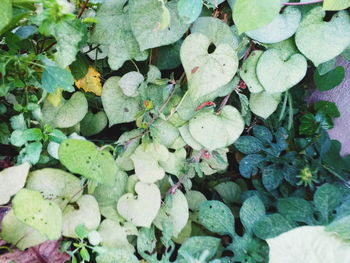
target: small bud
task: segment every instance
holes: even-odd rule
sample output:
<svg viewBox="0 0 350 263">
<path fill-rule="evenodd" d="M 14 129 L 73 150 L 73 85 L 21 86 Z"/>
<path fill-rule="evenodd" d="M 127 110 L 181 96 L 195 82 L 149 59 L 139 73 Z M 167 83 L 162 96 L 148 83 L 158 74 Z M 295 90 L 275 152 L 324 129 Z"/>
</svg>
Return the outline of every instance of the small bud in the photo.
<svg viewBox="0 0 350 263">
<path fill-rule="evenodd" d="M 148 110 L 153 109 L 153 105 L 152 101 L 148 100 L 145 100 L 144 103 L 144 107 Z"/>
</svg>

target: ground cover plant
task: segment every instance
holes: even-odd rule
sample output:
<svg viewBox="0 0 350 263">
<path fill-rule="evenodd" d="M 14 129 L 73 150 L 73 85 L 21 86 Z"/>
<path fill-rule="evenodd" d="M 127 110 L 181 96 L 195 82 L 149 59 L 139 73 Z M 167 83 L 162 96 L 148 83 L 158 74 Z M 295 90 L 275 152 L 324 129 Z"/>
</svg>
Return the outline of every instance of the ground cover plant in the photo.
<svg viewBox="0 0 350 263">
<path fill-rule="evenodd" d="M 311 1 L 289 2 L 277 0 L 5 0 L 0 1 L 0 262 L 33 263 L 95 262 L 100 263 L 232 263 L 237 262 L 350 263 L 350 158 L 339 141 L 331 139 L 328 132 L 340 123 L 335 120 L 344 114 L 334 101 L 317 98 L 309 99 L 315 92 L 326 94 L 335 88 L 346 93 L 346 65 L 350 64 L 350 1 Z"/>
</svg>

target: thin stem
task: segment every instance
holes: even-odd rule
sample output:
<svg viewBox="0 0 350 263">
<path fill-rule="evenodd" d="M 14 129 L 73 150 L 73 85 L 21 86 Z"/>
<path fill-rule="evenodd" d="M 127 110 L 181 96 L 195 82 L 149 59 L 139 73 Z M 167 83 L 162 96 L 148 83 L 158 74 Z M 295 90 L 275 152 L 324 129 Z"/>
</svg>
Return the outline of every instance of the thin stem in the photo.
<svg viewBox="0 0 350 263">
<path fill-rule="evenodd" d="M 89 2 L 89 0 L 86 0 L 83 4 L 80 10 L 78 16 L 77 14 L 77 18 L 80 18 L 83 14 Z"/>
<path fill-rule="evenodd" d="M 130 59 L 132 60 L 130 60 L 131 62 L 135 67 L 139 74 L 140 72 L 140 71 L 137 65 L 134 60 Z"/>
<path fill-rule="evenodd" d="M 282 3 L 282 5 L 289 6 L 296 6 L 305 5 L 314 4 L 321 3 L 324 1 L 322 0 L 314 0 L 316 1 L 306 2 L 290 2 Z"/>
</svg>

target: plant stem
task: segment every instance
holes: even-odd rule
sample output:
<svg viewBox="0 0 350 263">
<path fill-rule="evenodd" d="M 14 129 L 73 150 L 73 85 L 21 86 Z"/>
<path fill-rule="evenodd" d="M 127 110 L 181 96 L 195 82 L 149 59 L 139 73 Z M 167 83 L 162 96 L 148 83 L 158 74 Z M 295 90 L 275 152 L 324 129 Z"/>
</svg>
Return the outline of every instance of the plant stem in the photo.
<svg viewBox="0 0 350 263">
<path fill-rule="evenodd" d="M 80 18 L 83 14 L 89 2 L 89 0 L 86 0 L 83 4 L 80 10 L 78 16 L 77 14 L 77 18 Z"/>
<path fill-rule="evenodd" d="M 282 4 L 282 5 L 289 6 L 296 6 L 305 5 L 314 4 L 321 3 L 324 1 L 322 0 L 314 0 L 316 1 L 306 2 L 289 2 L 291 3 L 287 2 Z"/>
</svg>

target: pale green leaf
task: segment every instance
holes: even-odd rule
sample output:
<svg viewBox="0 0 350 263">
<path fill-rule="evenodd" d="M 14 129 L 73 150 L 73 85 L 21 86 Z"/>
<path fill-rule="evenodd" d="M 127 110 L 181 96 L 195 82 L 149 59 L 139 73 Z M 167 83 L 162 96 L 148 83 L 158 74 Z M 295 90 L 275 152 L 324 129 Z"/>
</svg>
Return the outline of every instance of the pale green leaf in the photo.
<svg viewBox="0 0 350 263">
<path fill-rule="evenodd" d="M 189 125 L 189 130 L 193 138 L 197 141 L 207 149 L 211 151 L 217 149 L 226 147 L 234 143 L 234 142 L 240 135 L 243 131 L 244 127 L 244 122 L 237 109 L 231 106 L 225 106 L 222 110 L 220 114 L 216 114 L 211 110 L 203 110 L 199 112 L 190 120 Z"/>
<path fill-rule="evenodd" d="M 301 20 L 301 12 L 295 7 L 289 6 L 280 14 L 270 23 L 260 28 L 245 33 L 251 38 L 262 43 L 275 43 L 280 42 L 289 38 L 296 32 L 298 27 Z"/>
<path fill-rule="evenodd" d="M 265 92 L 262 92 L 258 93 L 253 93 L 250 95 L 249 106 L 252 112 L 256 115 L 265 119 L 269 117 L 276 110 L 281 98 L 280 93 L 272 94 L 271 95 Z"/>
<path fill-rule="evenodd" d="M 183 34 L 187 31 L 188 27 L 186 24 L 181 22 L 177 10 L 177 1 L 172 1 L 165 4 L 170 13 L 170 25 L 167 27 L 162 29 L 163 15 L 164 9 L 162 1 L 154 0 L 145 0 L 141 1 L 133 0 L 129 2 L 129 17 L 133 33 L 137 40 L 142 50 L 144 50 L 156 47 L 167 45 L 175 42 L 181 38 Z"/>
<path fill-rule="evenodd" d="M 202 0 L 179 0 L 177 4 L 177 7 L 180 18 L 186 23 L 188 24 L 192 23 L 198 18 L 201 13 L 203 5 Z"/>
<path fill-rule="evenodd" d="M 50 240 L 54 240 L 58 239 L 61 235 L 62 221 L 62 214 L 61 210 L 57 204 L 51 201 L 44 199 L 39 192 L 31 190 L 25 189 L 21 189 L 16 195 L 13 200 L 13 207 L 15 215 L 21 222 L 35 229 L 45 236 Z"/>
<path fill-rule="evenodd" d="M 119 81 L 119 85 L 123 92 L 125 96 L 134 97 L 138 95 L 137 90 L 139 86 L 144 80 L 144 79 L 143 75 L 138 72 L 134 71 L 131 71 L 122 76 Z"/>
<path fill-rule="evenodd" d="M 189 255 L 193 257 L 194 258 L 198 258 L 202 255 L 203 251 L 207 250 L 208 251 L 207 255 L 207 259 L 210 259 L 214 257 L 216 253 L 219 248 L 221 240 L 218 238 L 207 236 L 202 236 L 204 237 L 199 236 L 190 238 L 183 243 L 178 252 L 180 256 L 184 257 Z"/>
<path fill-rule="evenodd" d="M 287 58 L 283 56 L 283 54 L 280 50 L 274 49 L 269 49 L 262 54 L 257 64 L 256 72 L 259 80 L 262 85 L 267 93 L 275 93 L 282 92 L 286 91 L 294 86 L 300 82 L 304 77 L 306 73 L 307 69 L 307 63 L 305 57 L 300 54 L 295 54 Z"/>
<path fill-rule="evenodd" d="M 301 52 L 317 66 L 320 64 L 330 60 L 342 53 L 350 44 L 350 19 L 349 14 L 345 11 L 341 11 L 333 15 L 332 19 L 328 22 L 323 20 L 326 14 L 322 7 L 315 7 L 303 19 L 297 31 L 295 38 L 296 45 Z"/>
<path fill-rule="evenodd" d="M 350 7 L 350 0 L 325 0 L 323 4 L 323 9 L 328 10 L 340 10 L 345 9 L 349 7 Z"/>
<path fill-rule="evenodd" d="M 198 99 L 203 96 L 210 94 L 231 81 L 237 71 L 238 65 L 238 58 L 236 53 L 232 47 L 228 44 L 221 44 L 217 45 L 212 53 L 208 53 L 208 49 L 212 41 L 206 36 L 200 33 L 193 33 L 185 39 L 182 45 L 180 53 L 181 60 L 185 70 L 189 86 L 189 94 L 194 99 Z"/>
<path fill-rule="evenodd" d="M 43 89 L 50 93 L 54 93 L 58 88 L 63 88 L 63 89 L 71 92 L 75 89 L 73 88 L 74 80 L 74 79 L 72 75 L 68 70 L 61 68 L 57 66 L 53 66 L 49 65 L 50 66 L 46 66 L 44 71 L 42 75 L 42 85 Z"/>
<path fill-rule="evenodd" d="M 13 10 L 12 9 L 12 5 L 11 0 L 4 0 L 1 2 L 0 9 L 0 14 L 1 12 L 0 21 L 0 31 L 8 24 L 9 24 L 12 18 L 12 14 Z"/>
<path fill-rule="evenodd" d="M 269 263 L 278 263 L 282 262 L 287 263 L 331 263 L 350 262 L 350 245 L 342 241 L 324 230 L 324 226 L 303 226 L 291 230 L 267 241 L 270 249 L 269 256 Z"/>
<path fill-rule="evenodd" d="M 75 231 L 76 227 L 83 224 L 88 231 L 96 230 L 100 223 L 101 218 L 98 204 L 95 198 L 91 195 L 82 195 L 76 202 L 78 208 L 77 209 L 72 205 L 68 205 L 63 211 L 63 223 L 62 232 L 63 236 L 77 238 L 77 235 Z"/>
<path fill-rule="evenodd" d="M 236 0 L 233 9 L 233 19 L 238 30 L 240 34 L 244 32 L 254 30 L 258 28 L 262 27 L 272 22 L 274 18 L 278 15 L 281 8 L 280 0 Z"/>
<path fill-rule="evenodd" d="M 111 154 L 107 151 L 98 149 L 94 143 L 88 141 L 72 139 L 67 139 L 60 144 L 59 151 L 59 157 L 60 161 L 67 169 L 73 173 L 79 174 L 85 177 L 107 185 L 113 185 L 117 170 L 116 164 L 114 159 Z"/>
<path fill-rule="evenodd" d="M 112 77 L 107 80 L 103 86 L 102 96 L 101 96 L 103 107 L 107 115 L 109 122 L 109 127 L 115 124 L 131 122 L 135 120 L 136 115 L 140 109 L 140 107 L 137 98 L 125 96 L 122 90 L 119 85 L 120 77 Z"/>
<path fill-rule="evenodd" d="M 135 187 L 135 191 L 137 195 L 137 199 L 132 193 L 128 193 L 122 196 L 118 201 L 117 207 L 119 214 L 125 218 L 129 222 L 137 226 L 149 227 L 155 218 L 160 208 L 161 202 L 161 197 L 159 189 L 155 184 L 149 184 L 141 182 L 138 182 Z"/>
<path fill-rule="evenodd" d="M 28 173 L 29 173 L 30 165 L 29 163 L 22 163 L 21 165 L 15 166 L 10 167 L 5 169 L 0 172 L 0 205 L 2 205 L 8 203 L 11 197 L 11 196 L 15 195 L 18 191 L 24 187 Z"/>
<path fill-rule="evenodd" d="M 239 212 L 240 219 L 247 233 L 252 233 L 252 230 L 255 223 L 263 217 L 266 213 L 265 207 L 263 203 L 258 196 L 254 195 L 249 198 L 245 200 Z"/>
<path fill-rule="evenodd" d="M 264 89 L 258 79 L 256 71 L 256 67 L 258 62 L 260 58 L 263 53 L 263 51 L 259 50 L 254 50 L 254 51 L 250 53 L 249 57 L 243 62 L 241 70 L 240 69 L 239 74 L 242 79 L 247 85 L 248 88 L 251 93 L 258 93 L 263 91 Z"/>
<path fill-rule="evenodd" d="M 230 204 L 237 203 L 240 201 L 240 197 L 241 193 L 240 186 L 234 182 L 230 181 L 226 182 L 223 182 L 215 186 L 214 189 L 215 189 L 226 204 Z"/>
</svg>

